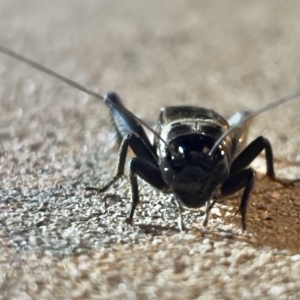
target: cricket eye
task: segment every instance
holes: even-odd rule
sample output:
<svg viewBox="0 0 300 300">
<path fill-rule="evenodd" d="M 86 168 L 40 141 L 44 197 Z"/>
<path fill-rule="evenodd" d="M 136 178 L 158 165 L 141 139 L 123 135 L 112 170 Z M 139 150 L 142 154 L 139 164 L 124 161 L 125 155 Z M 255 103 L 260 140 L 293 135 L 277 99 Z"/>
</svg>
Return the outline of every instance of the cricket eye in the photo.
<svg viewBox="0 0 300 300">
<path fill-rule="evenodd" d="M 182 147 L 171 144 L 167 152 L 168 152 L 168 154 L 167 156 L 169 161 L 176 162 L 180 162 L 184 160 L 184 149 Z"/>
</svg>

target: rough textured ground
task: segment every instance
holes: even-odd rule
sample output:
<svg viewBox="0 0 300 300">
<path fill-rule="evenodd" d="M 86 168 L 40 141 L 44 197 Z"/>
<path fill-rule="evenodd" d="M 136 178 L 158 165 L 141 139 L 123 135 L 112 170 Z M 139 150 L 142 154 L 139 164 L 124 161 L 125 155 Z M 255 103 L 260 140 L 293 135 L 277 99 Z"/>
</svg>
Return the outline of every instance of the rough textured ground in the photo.
<svg viewBox="0 0 300 300">
<path fill-rule="evenodd" d="M 207 229 L 201 226 L 203 212 L 184 211 L 187 233 L 180 233 L 176 227 L 177 210 L 171 199 L 141 182 L 142 205 L 138 208 L 134 227 L 123 224 L 130 206 L 129 184 L 126 177 L 101 197 L 84 194 L 84 188 L 89 185 L 101 185 L 111 177 L 117 156 L 106 108 L 96 100 L 1 54 L 0 59 L 0 251 L 0 299 L 274 299 L 300 299 L 300 185 L 284 188 L 265 179 L 258 182 L 251 198 L 247 233 L 242 234 L 239 227 L 240 215 L 234 215 L 240 197 L 236 195 L 214 209 Z M 112 90 L 118 91 L 130 109 L 147 120 L 156 120 L 161 106 L 185 103 L 212 108 L 227 117 L 240 109 L 255 109 L 300 87 L 300 62 L 299 39 L 300 33 L 299 2 L 224 1 L 220 2 L 196 1 L 130 1 L 125 4 L 118 1 L 23 1 L 3 0 L 0 4 L 0 43 L 102 93 Z M 253 124 L 252 137 L 262 134 L 270 138 L 277 158 L 276 169 L 281 176 L 291 178 L 300 177 L 299 164 L 300 127 L 299 118 L 300 103 L 298 99 L 259 117 Z M 263 155 L 253 164 L 260 172 L 264 169 Z"/>
</svg>

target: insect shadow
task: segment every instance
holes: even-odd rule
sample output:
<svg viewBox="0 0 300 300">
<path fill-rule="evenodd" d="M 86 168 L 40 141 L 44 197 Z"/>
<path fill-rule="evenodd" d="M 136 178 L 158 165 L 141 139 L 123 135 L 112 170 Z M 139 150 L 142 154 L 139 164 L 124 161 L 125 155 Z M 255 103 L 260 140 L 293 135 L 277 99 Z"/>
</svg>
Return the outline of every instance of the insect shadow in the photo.
<svg viewBox="0 0 300 300">
<path fill-rule="evenodd" d="M 112 92 L 102 96 L 79 84 L 7 48 L 0 46 L 0 51 L 68 84 L 102 101 L 109 109 L 120 146 L 116 170 L 113 178 L 102 187 L 88 187 L 86 191 L 94 191 L 98 194 L 105 192 L 124 174 L 126 159 L 128 148 L 132 149 L 136 157 L 129 159 L 129 178 L 131 189 L 131 208 L 129 216 L 125 221 L 129 224 L 133 224 L 135 210 L 140 200 L 137 177 L 141 178 L 155 188 L 174 197 L 179 210 L 178 225 L 180 230 L 184 230 L 184 225 L 182 219 L 182 207 L 197 208 L 205 206 L 205 214 L 203 225 L 207 225 L 210 212 L 217 201 L 221 201 L 227 197 L 243 189 L 238 211 L 241 215 L 241 223 L 242 231 L 246 230 L 247 224 L 247 210 L 250 194 L 253 188 L 255 179 L 255 170 L 248 165 L 264 150 L 266 162 L 266 176 L 272 180 L 284 186 L 292 185 L 300 179 L 292 180 L 281 179 L 276 176 L 274 169 L 274 160 L 271 144 L 267 138 L 260 136 L 247 145 L 249 123 L 252 118 L 275 107 L 300 96 L 300 89 L 253 112 L 247 111 L 238 112 L 228 120 L 212 110 L 199 107 L 187 106 L 180 106 L 166 107 L 161 110 L 155 131 L 126 108 L 117 94 Z M 143 128 L 148 128 L 154 135 L 154 140 L 152 144 Z"/>
</svg>

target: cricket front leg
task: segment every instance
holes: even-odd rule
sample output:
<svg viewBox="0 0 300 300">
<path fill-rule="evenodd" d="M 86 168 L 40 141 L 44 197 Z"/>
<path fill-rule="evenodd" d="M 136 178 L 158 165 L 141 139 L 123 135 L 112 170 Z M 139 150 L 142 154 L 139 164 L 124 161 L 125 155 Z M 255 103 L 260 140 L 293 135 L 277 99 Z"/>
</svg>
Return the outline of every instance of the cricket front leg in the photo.
<svg viewBox="0 0 300 300">
<path fill-rule="evenodd" d="M 219 199 L 220 198 L 216 198 L 212 200 L 206 202 L 205 213 L 204 219 L 203 222 L 203 226 L 206 227 L 208 223 L 210 215 L 210 212 L 213 207 L 215 204 Z"/>
</svg>

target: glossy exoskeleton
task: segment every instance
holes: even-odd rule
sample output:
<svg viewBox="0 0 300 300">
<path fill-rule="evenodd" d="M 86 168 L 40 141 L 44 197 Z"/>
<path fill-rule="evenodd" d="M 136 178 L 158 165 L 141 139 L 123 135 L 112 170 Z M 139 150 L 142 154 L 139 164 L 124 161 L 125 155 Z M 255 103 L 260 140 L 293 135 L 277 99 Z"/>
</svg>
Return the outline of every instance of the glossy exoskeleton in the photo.
<svg viewBox="0 0 300 300">
<path fill-rule="evenodd" d="M 240 112 L 234 115 L 228 122 L 216 112 L 204 108 L 184 106 L 169 107 L 163 108 L 160 114 L 156 131 L 155 131 L 125 108 L 117 94 L 111 92 L 105 96 L 100 95 L 81 85 L 5 47 L 0 45 L 0 51 L 49 75 L 104 102 L 109 108 L 120 143 L 119 157 L 114 177 L 102 188 L 90 187 L 86 190 L 95 190 L 100 193 L 106 190 L 123 175 L 128 147 L 132 149 L 136 156 L 129 161 L 129 176 L 131 187 L 132 207 L 127 222 L 132 225 L 135 208 L 139 204 L 138 176 L 162 192 L 174 195 L 177 204 L 179 208 L 179 229 L 183 229 L 181 214 L 181 205 L 195 209 L 206 205 L 206 214 L 203 224 L 207 224 L 210 210 L 216 202 L 244 188 L 239 208 L 242 219 L 242 229 L 246 230 L 246 217 L 248 200 L 254 183 L 255 171 L 247 166 L 265 149 L 265 154 L 268 177 L 284 185 L 288 185 L 300 180 L 290 181 L 276 178 L 274 170 L 273 157 L 271 145 L 267 139 L 261 136 L 255 139 L 246 147 L 246 140 L 248 132 L 248 121 L 259 114 L 300 96 L 300 89 L 253 112 Z M 142 126 L 142 124 L 154 133 L 154 142 L 152 145 Z"/>
<path fill-rule="evenodd" d="M 181 214 L 181 205 L 191 208 L 206 206 L 206 214 L 203 225 L 207 225 L 209 213 L 215 202 L 244 188 L 243 194 L 239 208 L 242 219 L 242 229 L 246 230 L 246 217 L 248 200 L 254 183 L 255 173 L 254 169 L 247 167 L 264 149 L 267 165 L 267 176 L 283 184 L 293 183 L 276 178 L 274 170 L 272 149 L 268 140 L 261 136 L 256 139 L 245 148 L 248 131 L 248 122 L 244 122 L 241 126 L 237 127 L 218 144 L 215 150 L 211 151 L 217 140 L 227 131 L 250 113 L 246 111 L 235 114 L 228 122 L 216 112 L 204 108 L 185 106 L 166 107 L 161 110 L 153 144 L 151 144 L 143 128 L 137 118 L 124 107 L 120 99 L 116 93 L 108 93 L 104 99 L 104 103 L 108 106 L 120 141 L 119 159 L 114 177 L 103 187 L 99 189 L 93 188 L 87 188 L 91 190 L 96 190 L 100 193 L 106 190 L 123 175 L 128 146 L 132 149 L 136 156 L 129 160 L 129 178 L 131 186 L 132 200 L 132 207 L 127 222 L 132 225 L 135 208 L 139 204 L 138 176 L 162 192 L 174 195 L 176 201 L 180 209 L 179 228 L 183 229 Z"/>
</svg>

